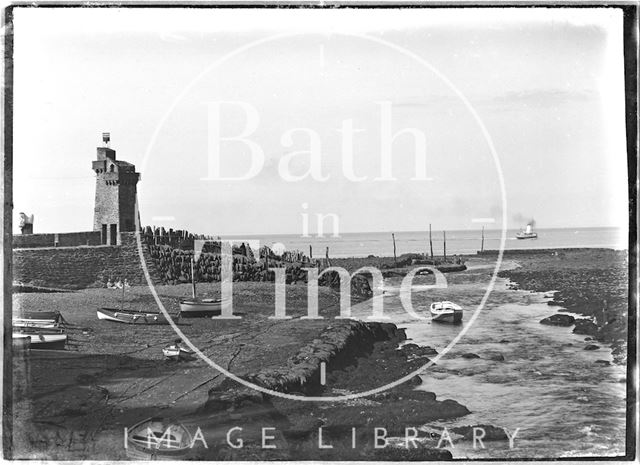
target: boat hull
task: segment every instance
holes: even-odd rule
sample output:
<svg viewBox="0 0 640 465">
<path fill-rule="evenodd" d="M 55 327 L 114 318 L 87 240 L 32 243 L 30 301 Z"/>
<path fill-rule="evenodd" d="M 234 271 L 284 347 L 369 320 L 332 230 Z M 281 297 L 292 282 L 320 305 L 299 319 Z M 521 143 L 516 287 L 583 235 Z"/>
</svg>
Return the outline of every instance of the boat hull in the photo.
<svg viewBox="0 0 640 465">
<path fill-rule="evenodd" d="M 98 319 L 115 322 L 128 324 L 151 325 L 167 325 L 169 322 L 162 313 L 153 313 L 129 311 L 109 308 L 98 308 L 97 313 Z"/>
<path fill-rule="evenodd" d="M 180 306 L 180 316 L 185 318 L 217 315 L 221 315 L 222 300 L 216 299 L 181 299 L 179 304 Z"/>
<path fill-rule="evenodd" d="M 537 239 L 537 233 L 525 233 L 521 234 L 517 234 L 516 237 L 516 238 L 520 240 L 533 239 Z"/>
<path fill-rule="evenodd" d="M 64 350 L 67 340 L 67 335 L 62 333 L 47 334 L 45 333 L 35 333 L 31 334 L 25 333 L 17 333 L 13 332 L 13 344 L 19 346 L 26 346 L 33 350 Z"/>
<path fill-rule="evenodd" d="M 170 346 L 162 349 L 162 351 L 164 356 L 169 359 L 175 360 L 183 358 L 184 359 L 188 359 L 192 358 L 193 354 L 190 350 L 185 349 L 181 347 L 174 346 Z"/>
<path fill-rule="evenodd" d="M 58 327 L 57 323 L 47 320 L 37 321 L 39 320 L 27 320 L 17 319 L 12 321 L 12 326 L 15 328 L 28 328 L 53 329 Z"/>
<path fill-rule="evenodd" d="M 192 437 L 188 430 L 182 425 L 169 419 L 159 418 L 149 418 L 129 428 L 127 432 L 127 442 L 126 453 L 129 458 L 145 460 L 170 459 L 178 459 L 187 455 L 191 449 L 192 441 Z"/>
<path fill-rule="evenodd" d="M 453 310 L 449 312 L 437 313 L 431 312 L 432 317 L 432 321 L 450 323 L 460 323 L 463 318 L 463 310 Z"/>
<path fill-rule="evenodd" d="M 432 317 L 432 321 L 448 323 L 461 323 L 463 316 L 463 309 L 455 303 L 448 301 L 444 301 L 440 302 L 435 302 L 430 305 L 430 312 Z"/>
</svg>

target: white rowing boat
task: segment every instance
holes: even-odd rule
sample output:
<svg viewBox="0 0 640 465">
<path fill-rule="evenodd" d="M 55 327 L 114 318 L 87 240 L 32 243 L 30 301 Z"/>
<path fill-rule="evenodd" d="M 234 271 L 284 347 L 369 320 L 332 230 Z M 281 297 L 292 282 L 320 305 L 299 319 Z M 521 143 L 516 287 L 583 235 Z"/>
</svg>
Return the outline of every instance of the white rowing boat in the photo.
<svg viewBox="0 0 640 465">
<path fill-rule="evenodd" d="M 50 329 L 59 327 L 59 324 L 55 320 L 45 319 L 41 319 L 17 318 L 13 318 L 12 322 L 13 328 L 39 328 Z"/>
<path fill-rule="evenodd" d="M 65 347 L 67 339 L 67 335 L 63 333 L 53 333 L 35 332 L 31 333 L 17 332 L 13 332 L 12 337 L 13 343 L 19 346 L 27 346 L 33 349 L 63 350 Z"/>
<path fill-rule="evenodd" d="M 198 298 L 184 298 L 179 301 L 180 309 L 180 316 L 186 318 L 191 317 L 208 316 L 219 315 L 221 312 L 223 301 L 222 299 Z"/>
<path fill-rule="evenodd" d="M 463 315 L 463 311 L 461 307 L 454 303 L 449 301 L 433 302 L 430 307 L 431 316 L 433 321 L 442 322 L 458 323 L 462 321 Z"/>
<path fill-rule="evenodd" d="M 127 446 L 126 453 L 129 458 L 143 460 L 171 459 L 176 460 L 186 456 L 191 449 L 193 441 L 191 434 L 183 425 L 175 420 L 155 417 L 146 419 L 127 429 L 125 429 Z"/>
<path fill-rule="evenodd" d="M 164 325 L 169 324 L 163 313 L 155 312 L 141 312 L 129 310 L 123 310 L 103 307 L 96 310 L 98 319 L 103 320 L 122 323 L 131 324 L 156 325 Z"/>
<path fill-rule="evenodd" d="M 182 358 L 190 358 L 194 355 L 192 351 L 179 345 L 180 344 L 175 344 L 162 349 L 163 355 L 167 358 L 174 360 Z"/>
</svg>

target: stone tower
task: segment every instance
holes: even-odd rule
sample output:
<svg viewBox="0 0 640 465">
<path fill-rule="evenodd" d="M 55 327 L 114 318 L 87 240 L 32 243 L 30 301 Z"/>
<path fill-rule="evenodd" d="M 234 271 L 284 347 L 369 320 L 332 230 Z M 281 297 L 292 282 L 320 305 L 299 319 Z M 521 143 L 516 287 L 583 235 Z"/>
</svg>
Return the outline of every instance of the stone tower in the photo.
<svg viewBox="0 0 640 465">
<path fill-rule="evenodd" d="M 133 164 L 120 160 L 116 160 L 116 152 L 109 147 L 110 133 L 103 133 L 103 146 L 97 148 L 97 160 L 92 162 L 92 167 L 96 175 L 96 191 L 94 215 L 94 230 L 101 231 L 102 244 L 115 245 L 119 242 L 119 232 L 135 231 L 135 216 L 136 188 L 139 177 Z"/>
</svg>

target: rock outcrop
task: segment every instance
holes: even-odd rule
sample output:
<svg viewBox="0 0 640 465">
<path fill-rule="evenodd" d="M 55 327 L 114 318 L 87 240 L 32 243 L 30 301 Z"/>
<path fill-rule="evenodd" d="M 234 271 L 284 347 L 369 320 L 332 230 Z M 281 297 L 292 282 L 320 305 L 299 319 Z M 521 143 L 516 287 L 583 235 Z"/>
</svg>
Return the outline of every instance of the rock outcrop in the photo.
<svg viewBox="0 0 640 465">
<path fill-rule="evenodd" d="M 589 319 L 579 319 L 575 321 L 575 327 L 573 331 L 574 333 L 579 334 L 593 336 L 597 335 L 598 331 L 598 326 L 594 322 Z"/>
<path fill-rule="evenodd" d="M 563 314 L 556 314 L 541 320 L 540 321 L 541 324 L 556 326 L 563 326 L 567 327 L 573 325 L 576 319 L 572 316 Z"/>
</svg>

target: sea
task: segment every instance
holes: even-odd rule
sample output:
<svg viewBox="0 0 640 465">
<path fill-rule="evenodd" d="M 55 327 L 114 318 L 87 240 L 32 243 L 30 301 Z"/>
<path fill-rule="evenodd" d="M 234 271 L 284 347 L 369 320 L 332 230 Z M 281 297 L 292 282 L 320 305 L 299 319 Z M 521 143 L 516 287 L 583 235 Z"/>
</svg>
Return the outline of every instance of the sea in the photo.
<svg viewBox="0 0 640 465">
<path fill-rule="evenodd" d="M 313 257 L 317 258 L 324 257 L 328 247 L 330 257 L 366 257 L 370 255 L 385 257 L 393 256 L 393 242 L 391 232 L 364 232 L 360 233 L 345 233 L 335 237 L 327 234 L 323 237 L 294 235 L 264 235 L 224 236 L 229 238 L 259 241 L 260 246 L 267 245 L 276 249 L 289 251 L 298 250 L 309 256 L 310 245 Z M 537 229 L 538 239 L 520 240 L 516 238 L 517 229 L 510 229 L 506 231 L 505 249 L 585 248 L 603 248 L 628 249 L 628 232 L 627 228 L 603 227 L 573 228 Z M 444 252 L 444 241 L 446 233 L 446 251 L 447 255 L 460 254 L 474 254 L 480 250 L 496 250 L 500 248 L 501 230 L 493 229 L 485 229 L 483 242 L 481 230 L 472 230 L 432 231 L 432 243 L 434 256 L 442 256 Z M 429 235 L 428 231 L 416 231 L 404 232 L 395 232 L 396 254 L 411 253 L 430 253 Z"/>
<path fill-rule="evenodd" d="M 457 440 L 453 445 L 443 444 L 458 459 L 550 459 L 625 455 L 626 421 L 626 366 L 614 365 L 610 347 L 597 343 L 598 350 L 583 350 L 589 343 L 584 336 L 572 334 L 572 327 L 543 326 L 538 321 L 557 312 L 558 308 L 547 305 L 553 293 L 536 293 L 510 289 L 508 279 L 498 278 L 484 308 L 478 306 L 487 287 L 495 265 L 489 257 L 467 257 L 468 272 L 485 278 L 470 284 L 454 284 L 442 291 L 421 291 L 419 285 L 415 286 L 414 309 L 419 314 L 428 314 L 429 303 L 435 300 L 454 300 L 465 307 L 464 325 L 458 326 L 414 320 L 404 308 L 399 293 L 401 278 L 386 278 L 383 285 L 384 313 L 398 326 L 405 329 L 410 342 L 435 348 L 442 355 L 436 364 L 423 372 L 421 389 L 434 392 L 439 400 L 452 399 L 466 406 L 472 413 L 455 420 L 433 422 L 420 427 L 441 431 L 459 426 L 492 425 L 517 434 L 513 448 L 505 441 L 487 441 L 475 448 L 471 441 Z M 251 237 L 267 245 L 308 252 L 311 245 L 315 257 L 323 257 L 327 246 L 331 257 L 393 256 L 391 232 L 344 233 L 339 237 L 302 237 L 294 235 Z M 515 236 L 519 230 L 507 230 L 505 249 L 601 248 L 628 249 L 628 231 L 623 228 L 566 228 L 562 229 L 537 229 L 538 239 L 518 240 Z M 481 249 L 499 249 L 501 230 L 484 230 L 484 245 L 480 230 L 446 231 L 447 254 L 474 254 Z M 395 232 L 396 254 L 421 252 L 429 253 L 428 231 Z M 371 314 L 371 300 L 352 308 L 352 316 L 366 320 Z M 434 255 L 443 255 L 443 231 L 432 231 Z M 504 361 L 490 360 L 492 354 L 502 354 Z M 502 267 L 518 266 L 508 257 Z M 463 358 L 464 353 L 475 353 L 481 358 Z M 466 332 L 455 342 L 462 329 Z"/>
</svg>

